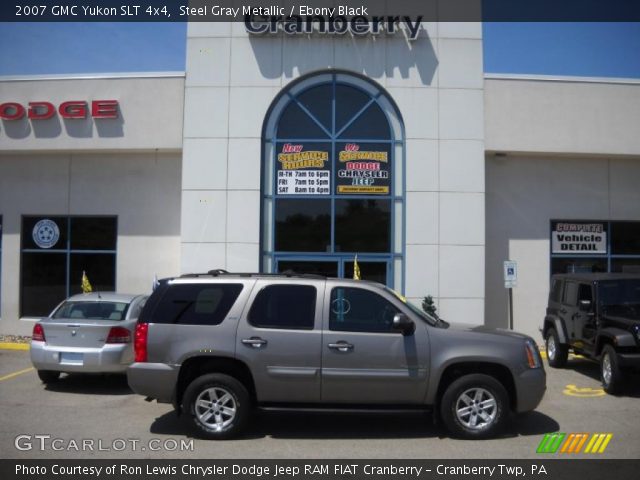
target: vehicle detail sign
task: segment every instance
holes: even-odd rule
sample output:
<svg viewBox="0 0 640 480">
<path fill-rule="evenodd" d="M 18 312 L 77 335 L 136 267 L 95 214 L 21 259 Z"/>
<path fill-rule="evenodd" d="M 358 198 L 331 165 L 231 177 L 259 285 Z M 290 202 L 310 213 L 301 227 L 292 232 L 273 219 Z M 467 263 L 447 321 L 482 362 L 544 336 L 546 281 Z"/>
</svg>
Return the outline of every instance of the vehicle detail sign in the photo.
<svg viewBox="0 0 640 480">
<path fill-rule="evenodd" d="M 278 163 L 277 178 L 277 193 L 281 195 L 329 195 L 331 190 L 331 175 L 329 157 L 329 151 L 321 150 L 322 146 L 312 144 L 309 150 L 305 150 L 305 145 L 285 143 L 279 147 L 280 152 L 277 156 Z"/>
<path fill-rule="evenodd" d="M 337 176 L 336 180 L 337 194 L 361 194 L 390 195 L 390 156 L 389 145 L 383 144 L 367 144 L 347 143 L 337 146 Z"/>
<path fill-rule="evenodd" d="M 603 223 L 557 222 L 551 233 L 552 249 L 552 253 L 577 254 L 607 254 L 607 233 Z"/>
</svg>

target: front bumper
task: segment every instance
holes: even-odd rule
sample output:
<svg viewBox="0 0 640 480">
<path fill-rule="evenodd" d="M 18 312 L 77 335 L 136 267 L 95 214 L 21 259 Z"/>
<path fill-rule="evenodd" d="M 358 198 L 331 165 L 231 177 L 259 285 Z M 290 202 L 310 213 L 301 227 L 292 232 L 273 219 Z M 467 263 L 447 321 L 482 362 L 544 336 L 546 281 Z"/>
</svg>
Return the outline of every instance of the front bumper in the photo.
<svg viewBox="0 0 640 480">
<path fill-rule="evenodd" d="M 533 410 L 539 405 L 546 391 L 546 371 L 542 368 L 528 369 L 515 376 L 515 383 L 517 399 L 516 412 L 521 413 Z"/>
<path fill-rule="evenodd" d="M 77 372 L 88 373 L 114 373 L 125 372 L 128 366 L 133 360 L 133 349 L 131 344 L 106 344 L 102 347 L 96 348 L 51 346 L 44 342 L 32 342 L 30 350 L 31 361 L 37 370 L 46 370 L 73 373 Z M 76 357 L 72 360 L 65 359 L 65 354 L 72 354 Z"/>
<path fill-rule="evenodd" d="M 161 403 L 172 403 L 179 372 L 179 366 L 174 366 L 161 363 L 148 363 L 133 363 L 127 370 L 127 376 L 129 387 L 136 393 L 156 400 Z"/>
</svg>

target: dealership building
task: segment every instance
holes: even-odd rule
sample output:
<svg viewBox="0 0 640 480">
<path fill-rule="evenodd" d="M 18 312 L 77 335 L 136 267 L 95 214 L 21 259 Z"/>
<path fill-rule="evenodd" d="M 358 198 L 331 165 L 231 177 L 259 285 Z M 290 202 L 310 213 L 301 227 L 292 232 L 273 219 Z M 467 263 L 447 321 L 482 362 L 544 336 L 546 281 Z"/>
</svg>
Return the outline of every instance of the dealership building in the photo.
<svg viewBox="0 0 640 480">
<path fill-rule="evenodd" d="M 356 254 L 362 277 L 382 282 L 419 304 L 426 295 L 433 295 L 440 313 L 446 320 L 509 327 L 508 291 L 505 287 L 504 261 L 513 261 L 517 278 L 512 290 L 514 328 L 540 339 L 538 330 L 544 315 L 552 272 L 640 271 L 640 82 L 635 80 L 484 75 L 481 23 L 423 23 L 418 26 L 399 24 L 395 30 L 330 33 L 267 31 L 240 23 L 192 23 L 188 26 L 186 72 L 0 78 L 0 334 L 30 334 L 34 319 L 44 315 L 69 294 L 79 293 L 83 271 L 96 289 L 148 294 L 155 278 L 220 268 L 236 272 L 279 272 L 290 270 L 351 278 Z"/>
</svg>

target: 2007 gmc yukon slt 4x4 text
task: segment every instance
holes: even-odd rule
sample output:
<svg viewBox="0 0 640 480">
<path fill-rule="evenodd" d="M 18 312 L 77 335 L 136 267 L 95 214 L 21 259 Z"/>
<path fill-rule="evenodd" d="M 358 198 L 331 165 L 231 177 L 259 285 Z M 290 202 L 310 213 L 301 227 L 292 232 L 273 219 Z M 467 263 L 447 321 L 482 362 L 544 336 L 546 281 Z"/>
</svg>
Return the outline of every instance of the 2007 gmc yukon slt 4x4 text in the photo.
<svg viewBox="0 0 640 480">
<path fill-rule="evenodd" d="M 148 300 L 135 331 L 135 362 L 128 369 L 129 386 L 137 393 L 173 405 L 203 438 L 227 438 L 236 435 L 245 427 L 253 409 L 297 409 L 382 410 L 435 410 L 451 433 L 465 438 L 483 438 L 497 434 L 511 413 L 534 410 L 544 395 L 547 380 L 538 349 L 531 338 L 517 333 L 470 326 L 456 326 L 428 316 L 383 285 L 372 282 L 299 275 L 230 274 L 221 270 L 204 274 L 192 274 L 162 281 Z"/>
</svg>

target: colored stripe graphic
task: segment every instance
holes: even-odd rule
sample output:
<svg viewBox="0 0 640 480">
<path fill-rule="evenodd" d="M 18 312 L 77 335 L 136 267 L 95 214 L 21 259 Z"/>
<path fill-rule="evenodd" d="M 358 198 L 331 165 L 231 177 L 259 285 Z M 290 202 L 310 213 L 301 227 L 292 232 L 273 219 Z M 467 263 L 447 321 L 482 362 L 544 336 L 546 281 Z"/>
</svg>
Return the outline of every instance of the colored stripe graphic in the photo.
<svg viewBox="0 0 640 480">
<path fill-rule="evenodd" d="M 580 453 L 591 454 L 600 454 L 605 451 L 613 436 L 611 433 L 568 433 L 557 432 L 545 434 L 535 453 L 550 454 L 556 453 L 569 454 L 576 454 Z"/>
<path fill-rule="evenodd" d="M 554 453 L 557 451 L 566 435 L 565 433 L 555 432 L 557 433 L 546 434 L 539 445 L 536 453 Z"/>
<path fill-rule="evenodd" d="M 608 445 L 612 438 L 612 433 L 595 433 L 591 438 L 585 449 L 585 453 L 593 453 L 591 454 L 599 453 L 603 453 Z"/>
</svg>

